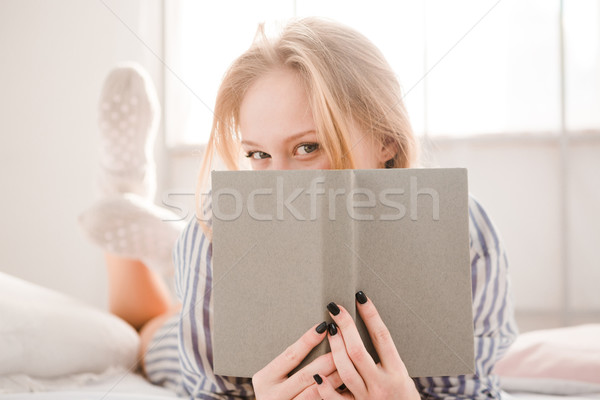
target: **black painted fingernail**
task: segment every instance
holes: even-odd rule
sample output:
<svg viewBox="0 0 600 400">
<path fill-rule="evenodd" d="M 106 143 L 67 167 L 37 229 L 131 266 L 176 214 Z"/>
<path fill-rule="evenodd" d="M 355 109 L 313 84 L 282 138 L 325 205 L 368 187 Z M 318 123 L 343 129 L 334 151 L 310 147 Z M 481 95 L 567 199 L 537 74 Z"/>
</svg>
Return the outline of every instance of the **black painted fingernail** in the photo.
<svg viewBox="0 0 600 400">
<path fill-rule="evenodd" d="M 337 390 L 342 391 L 344 391 L 346 389 L 346 385 L 344 384 L 343 384 L 337 388 Z"/>
<path fill-rule="evenodd" d="M 357 301 L 361 304 L 365 304 L 367 302 L 367 298 L 363 291 L 358 291 L 355 296 Z"/>
<path fill-rule="evenodd" d="M 336 335 L 338 331 L 335 323 L 330 323 L 329 326 L 328 331 L 329 329 L 329 334 L 332 336 Z"/>
<path fill-rule="evenodd" d="M 339 314 L 340 310 L 338 306 L 333 302 L 330 302 L 327 306 L 328 311 L 333 315 L 336 316 Z"/>
<path fill-rule="evenodd" d="M 319 374 L 315 374 L 313 377 L 315 381 L 318 385 L 322 384 L 323 381 Z"/>
<path fill-rule="evenodd" d="M 327 323 L 324 321 L 316 327 L 316 331 L 319 335 L 320 334 L 324 333 L 327 329 Z"/>
</svg>

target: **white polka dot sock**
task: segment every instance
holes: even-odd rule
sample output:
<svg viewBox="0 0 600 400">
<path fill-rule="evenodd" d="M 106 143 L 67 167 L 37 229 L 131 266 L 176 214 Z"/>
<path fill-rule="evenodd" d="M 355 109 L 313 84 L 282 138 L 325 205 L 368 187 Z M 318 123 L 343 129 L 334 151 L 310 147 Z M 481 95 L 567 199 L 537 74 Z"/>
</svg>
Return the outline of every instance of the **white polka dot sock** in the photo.
<svg viewBox="0 0 600 400">
<path fill-rule="evenodd" d="M 79 216 L 79 224 L 90 239 L 106 251 L 124 257 L 138 259 L 152 269 L 168 276 L 173 272 L 172 254 L 175 243 L 186 222 L 170 211 L 150 203 L 146 199 L 135 194 L 123 194 L 108 197 L 98 202 Z"/>
<path fill-rule="evenodd" d="M 153 147 L 160 116 L 159 106 L 156 91 L 148 74 L 140 67 L 135 64 L 123 64 L 110 72 L 104 84 L 99 105 L 99 123 L 101 138 L 99 188 L 104 195 L 119 193 L 134 193 L 153 199 L 155 190 L 155 167 L 153 157 Z"/>
</svg>

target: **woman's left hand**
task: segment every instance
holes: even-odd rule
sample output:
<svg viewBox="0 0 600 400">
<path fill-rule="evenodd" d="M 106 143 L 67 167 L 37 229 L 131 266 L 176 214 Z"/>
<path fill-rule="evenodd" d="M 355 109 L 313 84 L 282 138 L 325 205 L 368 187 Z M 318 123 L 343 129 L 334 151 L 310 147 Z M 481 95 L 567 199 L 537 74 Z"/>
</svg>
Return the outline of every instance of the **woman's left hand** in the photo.
<svg viewBox="0 0 600 400">
<path fill-rule="evenodd" d="M 327 307 L 335 323 L 330 325 L 328 337 L 334 361 L 339 375 L 347 390 L 340 392 L 324 377 L 320 375 L 315 375 L 315 379 L 319 393 L 323 400 L 350 399 L 364 400 L 371 399 L 383 400 L 388 399 L 420 400 L 420 396 L 401 359 L 390 334 L 373 304 L 361 291 L 356 294 L 358 311 L 366 326 L 376 351 L 380 357 L 380 363 L 376 363 L 367 351 L 351 316 L 343 307 L 330 303 Z"/>
</svg>

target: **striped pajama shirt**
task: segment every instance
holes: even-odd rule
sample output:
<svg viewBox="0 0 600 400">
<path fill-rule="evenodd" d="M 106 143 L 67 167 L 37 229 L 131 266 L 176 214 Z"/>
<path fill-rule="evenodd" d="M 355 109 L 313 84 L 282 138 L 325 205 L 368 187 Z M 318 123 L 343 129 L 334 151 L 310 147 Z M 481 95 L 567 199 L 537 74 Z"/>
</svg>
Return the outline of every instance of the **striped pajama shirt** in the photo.
<svg viewBox="0 0 600 400">
<path fill-rule="evenodd" d="M 192 218 L 178 239 L 174 251 L 176 293 L 183 305 L 181 314 L 174 316 L 158 330 L 149 346 L 144 362 L 147 375 L 152 382 L 174 390 L 180 396 L 195 399 L 228 399 L 253 398 L 253 391 L 250 379 L 219 376 L 212 372 L 212 341 L 210 329 L 212 322 L 212 245 L 206 237 L 196 219 Z M 470 195 L 469 200 L 469 225 L 474 325 L 475 361 L 476 373 L 472 375 L 414 378 L 415 384 L 422 398 L 445 399 L 500 399 L 503 393 L 499 388 L 498 379 L 492 372 L 495 362 L 501 357 L 517 336 L 506 255 L 500 239 L 491 221 L 479 203 Z"/>
</svg>

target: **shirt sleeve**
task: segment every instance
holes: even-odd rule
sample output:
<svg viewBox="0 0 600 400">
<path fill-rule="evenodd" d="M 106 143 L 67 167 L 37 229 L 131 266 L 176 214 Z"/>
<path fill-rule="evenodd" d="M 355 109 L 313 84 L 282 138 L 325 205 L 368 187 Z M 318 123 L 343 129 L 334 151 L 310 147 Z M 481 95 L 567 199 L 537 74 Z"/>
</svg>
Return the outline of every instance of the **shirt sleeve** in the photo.
<svg viewBox="0 0 600 400">
<path fill-rule="evenodd" d="M 201 218 L 210 228 L 212 219 L 210 218 L 212 210 L 211 197 L 210 191 L 204 198 L 203 216 L 194 215 L 188 222 L 176 241 L 172 254 L 174 267 L 174 276 L 175 294 L 178 300 L 183 303 L 185 291 L 189 283 L 192 261 L 191 257 L 194 252 L 194 246 L 198 247 L 200 244 L 209 243 L 197 219 Z M 201 233 L 201 237 L 197 237 L 198 229 Z M 210 267 L 204 263 L 204 269 Z"/>
<path fill-rule="evenodd" d="M 497 376 L 493 374 L 493 367 L 516 338 L 518 331 L 514 316 L 514 309 L 508 270 L 508 263 L 505 251 L 500 238 L 489 217 L 478 201 L 469 197 L 469 223 L 474 329 L 475 374 L 469 375 L 415 378 L 415 383 L 423 399 L 501 399 L 501 393 Z"/>
</svg>

